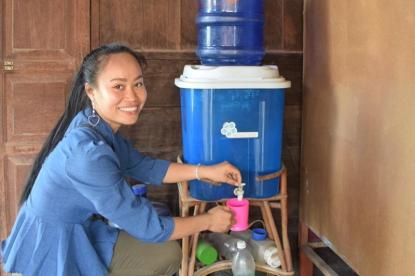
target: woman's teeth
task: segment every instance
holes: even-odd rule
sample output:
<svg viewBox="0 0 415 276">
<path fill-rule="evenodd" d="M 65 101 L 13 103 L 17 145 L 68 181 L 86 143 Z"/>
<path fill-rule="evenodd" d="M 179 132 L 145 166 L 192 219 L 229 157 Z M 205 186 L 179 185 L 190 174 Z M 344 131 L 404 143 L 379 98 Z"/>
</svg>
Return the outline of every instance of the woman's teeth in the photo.
<svg viewBox="0 0 415 276">
<path fill-rule="evenodd" d="M 119 110 L 129 112 L 133 112 L 138 110 L 138 107 L 136 106 L 132 107 L 120 107 Z"/>
</svg>

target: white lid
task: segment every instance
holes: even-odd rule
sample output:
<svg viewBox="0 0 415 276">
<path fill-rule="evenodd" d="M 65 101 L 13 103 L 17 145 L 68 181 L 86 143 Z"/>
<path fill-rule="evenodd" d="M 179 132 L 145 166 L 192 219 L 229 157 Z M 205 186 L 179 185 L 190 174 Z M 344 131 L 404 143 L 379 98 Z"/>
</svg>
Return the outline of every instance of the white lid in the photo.
<svg viewBox="0 0 415 276">
<path fill-rule="evenodd" d="M 264 252 L 264 259 L 267 264 L 271 267 L 276 268 L 282 265 L 281 264 L 281 263 L 277 253 L 278 252 L 276 247 L 268 247 Z"/>
<path fill-rule="evenodd" d="M 238 240 L 237 243 L 237 248 L 240 249 L 245 249 L 246 247 L 246 242 L 242 240 Z"/>
<path fill-rule="evenodd" d="M 291 87 L 291 82 L 279 75 L 278 67 L 274 65 L 258 66 L 216 66 L 194 65 L 185 65 L 183 73 L 180 77 L 175 79 L 175 85 L 181 88 L 200 89 L 224 89 L 253 88 L 272 89 L 287 88 Z"/>
</svg>

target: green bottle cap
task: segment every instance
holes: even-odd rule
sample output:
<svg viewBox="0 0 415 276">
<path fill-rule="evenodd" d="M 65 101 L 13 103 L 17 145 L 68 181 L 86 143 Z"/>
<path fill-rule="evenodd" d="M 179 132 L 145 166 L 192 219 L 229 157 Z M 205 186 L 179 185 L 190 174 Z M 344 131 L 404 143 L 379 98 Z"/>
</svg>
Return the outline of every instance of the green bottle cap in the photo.
<svg viewBox="0 0 415 276">
<path fill-rule="evenodd" d="M 211 245 L 210 244 L 205 242 L 206 241 L 199 241 L 196 251 L 196 256 L 197 258 L 202 264 L 207 265 L 213 264 L 217 259 L 218 257 L 218 253 L 216 249 Z"/>
</svg>

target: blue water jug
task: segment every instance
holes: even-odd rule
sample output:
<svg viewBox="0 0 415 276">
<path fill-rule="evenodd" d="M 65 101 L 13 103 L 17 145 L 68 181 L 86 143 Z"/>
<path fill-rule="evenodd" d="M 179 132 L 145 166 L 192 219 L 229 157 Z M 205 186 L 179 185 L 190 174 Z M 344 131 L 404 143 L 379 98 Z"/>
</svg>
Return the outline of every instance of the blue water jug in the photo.
<svg viewBox="0 0 415 276">
<path fill-rule="evenodd" d="M 204 65 L 259 65 L 264 55 L 263 38 L 264 12 L 264 7 L 263 0 L 199 0 L 199 11 L 196 21 L 198 28 L 198 45 L 196 53 Z"/>
</svg>

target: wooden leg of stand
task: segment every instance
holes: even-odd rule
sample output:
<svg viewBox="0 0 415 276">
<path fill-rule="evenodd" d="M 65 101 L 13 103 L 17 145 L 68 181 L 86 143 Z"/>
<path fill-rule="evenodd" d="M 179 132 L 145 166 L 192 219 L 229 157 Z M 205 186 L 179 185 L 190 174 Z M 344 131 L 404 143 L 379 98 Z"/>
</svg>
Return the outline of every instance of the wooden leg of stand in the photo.
<svg viewBox="0 0 415 276">
<path fill-rule="evenodd" d="M 263 221 L 264 219 L 264 226 L 268 234 L 271 235 L 271 230 L 268 219 L 267 220 L 266 210 L 265 212 L 265 207 L 262 205 L 260 205 L 260 210 L 262 215 Z"/>
<path fill-rule="evenodd" d="M 288 235 L 288 212 L 287 185 L 287 178 L 286 176 L 287 174 L 285 170 L 281 177 L 281 184 L 280 182 L 281 188 L 281 209 L 280 207 L 281 215 L 282 235 L 282 239 L 285 257 L 288 271 L 292 271 L 292 265 L 291 250 Z"/>
<path fill-rule="evenodd" d="M 283 271 L 287 271 L 287 268 L 283 249 L 278 233 L 277 229 L 275 225 L 275 222 L 273 218 L 271 209 L 268 201 L 263 201 L 264 209 L 266 213 L 267 221 L 268 219 L 271 230 L 271 234 L 274 241 L 276 245 L 278 250 L 278 254 L 281 262 L 281 266 Z"/>
<path fill-rule="evenodd" d="M 287 222 L 288 224 L 286 204 L 285 205 L 283 201 L 282 203 L 281 212 L 282 220 L 281 218 L 282 224 L 282 239 L 284 251 L 284 253 L 286 260 L 287 267 L 288 271 L 292 271 L 292 263 L 291 250 L 288 235 L 288 227 Z"/>
<path fill-rule="evenodd" d="M 313 273 L 313 264 L 303 251 L 302 248 L 303 246 L 307 245 L 308 239 L 308 227 L 300 221 L 299 226 L 299 250 L 300 272 L 300 276 L 311 276 Z"/>
<path fill-rule="evenodd" d="M 180 272 L 180 276 L 187 276 L 188 274 L 188 270 L 189 252 L 189 236 L 182 238 L 182 259 Z M 183 217 L 187 217 L 189 213 L 189 204 L 186 202 L 181 204 L 181 216 Z"/>
<path fill-rule="evenodd" d="M 188 274 L 186 275 L 192 276 L 194 272 L 195 260 L 195 255 L 197 246 L 197 242 L 199 233 L 195 233 L 197 234 L 192 235 L 190 239 L 190 257 L 188 263 Z M 200 203 L 196 203 L 194 207 L 193 213 L 193 217 L 194 216 L 198 215 L 199 211 Z"/>
<path fill-rule="evenodd" d="M 193 211 L 193 216 L 195 216 L 199 214 L 200 203 L 195 203 L 195 205 Z M 190 238 L 190 242 L 189 247 L 192 248 L 193 248 L 194 239 L 195 235 L 192 235 Z"/>
<path fill-rule="evenodd" d="M 264 226 L 268 234 L 271 235 L 271 230 L 272 232 L 270 225 L 269 226 L 269 221 L 267 217 L 267 213 L 266 213 L 264 205 L 260 204 L 262 205 L 259 205 L 263 220 L 264 220 Z M 265 275 L 270 276 L 274 274 L 270 274 L 268 273 Z"/>
<path fill-rule="evenodd" d="M 196 255 L 196 251 L 198 242 L 199 234 L 201 233 L 197 233 L 193 235 L 192 245 L 190 261 L 189 262 L 188 272 L 188 276 L 193 276 L 195 268 Z M 200 208 L 199 212 L 196 208 L 198 208 L 195 206 L 194 216 L 195 214 L 195 216 L 204 212 L 206 208 L 207 203 L 205 202 L 201 202 L 196 206 L 200 207 Z"/>
</svg>

